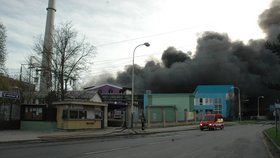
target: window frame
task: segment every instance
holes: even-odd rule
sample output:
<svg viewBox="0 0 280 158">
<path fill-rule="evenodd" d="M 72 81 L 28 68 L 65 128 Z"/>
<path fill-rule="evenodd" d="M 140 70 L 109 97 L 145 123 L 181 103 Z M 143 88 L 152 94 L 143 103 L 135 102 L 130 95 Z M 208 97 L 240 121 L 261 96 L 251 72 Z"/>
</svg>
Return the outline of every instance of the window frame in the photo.
<svg viewBox="0 0 280 158">
<path fill-rule="evenodd" d="M 85 109 L 87 108 L 79 109 L 73 109 L 69 108 L 67 109 L 63 109 L 62 115 L 62 119 L 65 120 L 103 120 L 103 114 L 102 110 L 96 110 L 95 108 L 91 108 Z M 72 111 L 72 115 L 71 117 L 71 113 Z M 82 113 L 82 117 L 81 115 Z M 75 113 L 77 114 L 74 114 Z"/>
</svg>

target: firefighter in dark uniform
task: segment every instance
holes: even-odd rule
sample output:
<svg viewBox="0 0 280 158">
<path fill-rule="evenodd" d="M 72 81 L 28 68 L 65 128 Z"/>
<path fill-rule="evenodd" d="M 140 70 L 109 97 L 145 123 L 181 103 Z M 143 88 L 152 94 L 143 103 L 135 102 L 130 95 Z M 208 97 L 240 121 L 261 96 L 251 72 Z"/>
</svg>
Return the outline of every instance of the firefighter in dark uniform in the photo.
<svg viewBox="0 0 280 158">
<path fill-rule="evenodd" d="M 144 129 L 146 120 L 145 119 L 144 115 L 142 115 L 141 120 L 141 127 L 143 131 Z"/>
</svg>

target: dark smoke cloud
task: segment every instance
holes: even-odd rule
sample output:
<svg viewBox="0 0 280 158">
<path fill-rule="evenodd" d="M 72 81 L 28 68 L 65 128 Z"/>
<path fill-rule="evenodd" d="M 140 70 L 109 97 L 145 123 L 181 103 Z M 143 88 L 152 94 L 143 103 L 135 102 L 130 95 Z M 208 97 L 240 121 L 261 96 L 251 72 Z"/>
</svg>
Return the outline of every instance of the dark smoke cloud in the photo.
<svg viewBox="0 0 280 158">
<path fill-rule="evenodd" d="M 264 47 L 265 39 L 254 40 L 250 40 L 248 44 L 245 44 L 241 41 L 232 41 L 226 33 L 209 32 L 205 32 L 198 37 L 195 55 L 191 58 L 185 53 L 172 47 L 167 48 L 162 55 L 162 62 L 148 61 L 144 67 L 136 66 L 135 69 L 135 90 L 142 94 L 146 90 L 152 90 L 152 92 L 164 93 L 165 92 L 172 93 L 189 92 L 193 92 L 197 85 L 210 84 L 232 84 L 239 87 L 245 93 L 250 96 L 254 96 L 265 95 L 275 93 L 273 85 L 280 85 L 280 73 L 279 58 Z M 279 1 L 274 1 L 270 9 L 265 10 L 260 16 L 259 23 L 261 27 L 267 34 L 267 39 L 280 33 L 279 26 L 280 14 Z M 126 67 L 123 72 L 119 72 L 116 78 L 109 78 L 110 83 L 127 87 L 131 87 L 131 73 L 132 68 L 131 65 Z"/>
<path fill-rule="evenodd" d="M 280 2 L 279 0 L 275 0 L 271 3 L 271 7 L 263 12 L 259 17 L 259 25 L 263 30 L 266 34 L 268 39 L 271 40 L 275 40 L 277 35 L 279 34 L 280 30 Z"/>
<path fill-rule="evenodd" d="M 178 62 L 183 62 L 191 58 L 186 54 L 181 51 L 177 51 L 176 48 L 172 47 L 169 47 L 168 49 L 163 52 L 162 57 L 161 59 L 164 65 L 165 66 L 169 68 L 175 63 Z"/>
</svg>

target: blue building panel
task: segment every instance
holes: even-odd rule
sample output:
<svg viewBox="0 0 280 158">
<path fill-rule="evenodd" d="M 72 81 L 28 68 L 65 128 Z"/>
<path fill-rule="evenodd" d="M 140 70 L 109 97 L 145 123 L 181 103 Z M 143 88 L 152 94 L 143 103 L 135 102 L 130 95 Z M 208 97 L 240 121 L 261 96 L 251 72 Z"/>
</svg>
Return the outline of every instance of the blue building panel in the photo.
<svg viewBox="0 0 280 158">
<path fill-rule="evenodd" d="M 196 110 L 204 110 L 205 111 L 210 109 L 214 109 L 214 105 L 205 105 L 201 106 L 199 105 L 195 105 L 194 108 Z"/>
<path fill-rule="evenodd" d="M 233 85 L 198 85 L 194 93 L 194 109 L 197 113 L 197 115 L 200 119 L 204 114 L 209 113 L 218 113 L 222 114 L 225 118 L 229 118 L 231 116 L 233 103 L 234 94 L 234 90 Z"/>
</svg>

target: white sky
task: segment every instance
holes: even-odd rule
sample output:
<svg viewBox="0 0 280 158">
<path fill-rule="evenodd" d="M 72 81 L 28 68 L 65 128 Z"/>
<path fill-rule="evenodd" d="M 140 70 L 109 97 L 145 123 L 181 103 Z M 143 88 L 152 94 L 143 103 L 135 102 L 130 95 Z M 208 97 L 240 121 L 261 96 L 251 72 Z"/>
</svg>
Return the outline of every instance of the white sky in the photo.
<svg viewBox="0 0 280 158">
<path fill-rule="evenodd" d="M 258 17 L 263 11 L 269 7 L 271 0 L 56 0 L 56 7 L 55 24 L 59 24 L 68 21 L 72 21 L 72 23 L 81 36 L 85 35 L 87 39 L 92 45 L 97 46 L 97 56 L 93 59 L 94 64 L 87 73 L 87 78 L 95 77 L 106 72 L 115 73 L 123 70 L 125 65 L 132 64 L 132 54 L 135 47 L 140 44 L 146 42 L 151 43 L 150 47 L 141 47 L 137 48 L 134 62 L 142 67 L 147 59 L 155 58 L 160 60 L 162 52 L 170 46 L 174 47 L 185 52 L 190 51 L 195 52 L 197 36 L 205 31 L 226 32 L 232 40 L 241 40 L 246 43 L 249 39 L 254 39 L 263 38 L 264 36 L 258 25 Z M 25 63 L 27 56 L 34 54 L 32 47 L 38 36 L 44 34 L 45 28 L 48 0 L 0 0 L 0 20 L 5 26 L 7 30 L 7 42 L 8 58 L 5 66 L 10 70 L 10 74 L 18 73 L 21 65 Z"/>
</svg>

